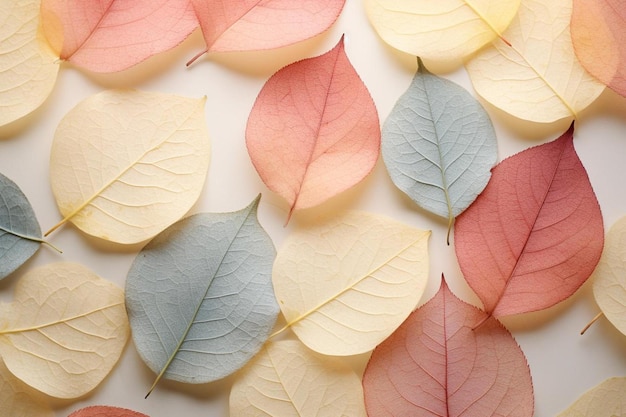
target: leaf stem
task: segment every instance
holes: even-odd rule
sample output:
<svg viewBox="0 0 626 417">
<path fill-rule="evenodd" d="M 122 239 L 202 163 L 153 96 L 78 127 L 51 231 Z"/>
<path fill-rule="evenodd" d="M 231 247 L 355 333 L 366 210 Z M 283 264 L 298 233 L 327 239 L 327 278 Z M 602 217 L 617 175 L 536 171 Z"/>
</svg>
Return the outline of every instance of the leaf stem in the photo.
<svg viewBox="0 0 626 417">
<path fill-rule="evenodd" d="M 193 64 L 196 60 L 200 58 L 200 57 L 208 52 L 208 50 L 205 50 L 200 52 L 193 57 L 186 63 L 186 67 L 188 67 Z"/>
<path fill-rule="evenodd" d="M 492 315 L 487 313 L 486 313 L 484 317 L 475 325 L 472 327 L 472 331 L 474 331 L 476 330 L 486 323 L 488 319 L 492 317 Z"/>
<path fill-rule="evenodd" d="M 291 325 L 292 324 L 288 323 L 287 324 L 278 330 L 272 333 L 268 338 L 269 339 L 271 339 L 276 336 L 287 330 L 287 329 L 291 327 Z"/>
<path fill-rule="evenodd" d="M 50 247 L 59 253 L 63 253 L 63 251 L 51 243 L 41 238 L 36 237 L 27 235 L 13 231 L 5 229 L 0 227 L 0 229 L 6 231 L 6 232 L 15 236 L 22 239 L 28 240 L 42 244 L 44 244 Z"/>
<path fill-rule="evenodd" d="M 59 228 L 66 223 L 68 218 L 64 218 L 50 229 L 44 234 L 44 237 L 46 237 Z"/>
<path fill-rule="evenodd" d="M 600 312 L 581 330 L 580 334 L 583 335 L 597 320 L 601 318 L 604 314 L 603 312 Z"/>
</svg>

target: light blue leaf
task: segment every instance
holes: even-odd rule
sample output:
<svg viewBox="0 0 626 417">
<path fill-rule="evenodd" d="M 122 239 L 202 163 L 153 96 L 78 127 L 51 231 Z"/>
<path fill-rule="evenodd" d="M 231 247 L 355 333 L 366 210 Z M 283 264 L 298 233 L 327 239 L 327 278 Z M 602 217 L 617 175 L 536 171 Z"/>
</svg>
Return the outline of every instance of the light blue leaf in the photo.
<svg viewBox="0 0 626 417">
<path fill-rule="evenodd" d="M 382 153 L 385 165 L 395 185 L 425 210 L 447 219 L 451 227 L 454 218 L 469 206 L 483 190 L 490 178 L 492 168 L 497 160 L 497 149 L 496 136 L 489 117 L 478 101 L 459 85 L 429 73 L 419 60 L 419 69 L 409 88 L 398 101 L 384 124 L 382 132 Z"/>
<path fill-rule="evenodd" d="M 42 242 L 42 233 L 34 212 L 27 198 L 16 184 L 0 173 L 0 279 L 5 278 L 29 259 L 39 248 Z"/>
<path fill-rule="evenodd" d="M 162 377 L 188 383 L 204 383 L 220 379 L 236 371 L 257 353 L 268 338 L 276 320 L 279 310 L 271 282 L 271 271 L 276 252 L 271 239 L 259 224 L 256 215 L 260 195 L 250 206 L 238 212 L 217 214 L 204 213 L 191 216 L 176 223 L 157 236 L 138 254 L 127 276 L 126 301 L 134 343 L 142 359 L 158 375 L 150 392 Z"/>
</svg>

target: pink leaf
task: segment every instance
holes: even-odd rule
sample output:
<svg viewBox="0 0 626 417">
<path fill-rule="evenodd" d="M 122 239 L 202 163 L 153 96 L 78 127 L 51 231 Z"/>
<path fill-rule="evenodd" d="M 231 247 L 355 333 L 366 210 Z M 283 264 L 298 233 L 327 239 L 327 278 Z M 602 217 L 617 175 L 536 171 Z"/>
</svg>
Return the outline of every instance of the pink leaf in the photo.
<svg viewBox="0 0 626 417">
<path fill-rule="evenodd" d="M 116 407 L 102 406 L 91 406 L 75 411 L 67 417 L 148 417 L 147 415 L 137 412 L 126 409 Z"/>
<path fill-rule="evenodd" d="M 461 269 L 467 281 L 482 301 L 487 312 L 496 316 L 502 316 L 544 309 L 564 300 L 575 292 L 591 274 L 601 255 L 604 238 L 603 220 L 599 206 L 585 170 L 573 148 L 573 123 L 568 131 L 555 141 L 526 150 L 505 160 L 494 168 L 490 182 L 474 204 L 457 218 L 455 228 L 455 248 Z"/>
<path fill-rule="evenodd" d="M 377 110 L 367 89 L 348 60 L 342 39 L 334 49 L 319 57 L 303 60 L 283 68 L 269 79 L 259 94 L 249 117 L 246 134 L 247 147 L 254 166 L 267 187 L 285 198 L 291 207 L 289 217 L 293 210 L 315 206 L 358 183 L 373 169 L 380 152 L 380 128 Z"/>
<path fill-rule="evenodd" d="M 111 72 L 123 70 L 143 61 L 153 55 L 170 49 L 181 43 L 199 25 L 189 0 L 91 0 L 87 1 L 65 0 L 42 0 L 41 6 L 43 27 L 47 38 L 62 59 L 71 62 L 77 66 L 96 72 Z"/>
<path fill-rule="evenodd" d="M 532 417 L 534 407 L 533 391 L 530 371 L 523 353 L 509 332 L 494 318 L 455 297 L 442 279 L 440 291 L 428 302 L 417 310 L 385 341 L 374 350 L 364 374 L 363 381 L 365 399 L 368 415 L 377 417 L 406 416 L 424 417 L 491 416 Z M 471 330 L 474 323 L 487 319 L 479 329 Z"/>
</svg>

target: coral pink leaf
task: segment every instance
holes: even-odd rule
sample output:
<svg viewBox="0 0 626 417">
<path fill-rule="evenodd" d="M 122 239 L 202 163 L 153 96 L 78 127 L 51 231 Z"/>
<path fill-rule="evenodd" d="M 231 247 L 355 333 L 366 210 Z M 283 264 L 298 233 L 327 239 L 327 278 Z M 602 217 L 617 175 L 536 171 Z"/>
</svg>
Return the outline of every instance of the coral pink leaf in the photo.
<svg viewBox="0 0 626 417">
<path fill-rule="evenodd" d="M 455 226 L 455 248 L 461 269 L 468 283 L 480 298 L 487 312 L 496 316 L 501 316 L 534 311 L 550 307 L 572 295 L 591 274 L 601 255 L 604 239 L 603 221 L 600 208 L 585 170 L 573 148 L 573 125 L 555 141 L 528 149 L 503 161 L 494 168 L 491 179 L 485 190 L 470 207 L 457 218 Z"/>
<path fill-rule="evenodd" d="M 626 97 L 626 0 L 574 0 L 570 28 L 573 45 L 576 55 L 585 69 L 599 80 L 622 96 Z"/>
<path fill-rule="evenodd" d="M 281 69 L 269 79 L 259 94 L 249 117 L 246 132 L 246 141 L 250 157 L 258 173 L 268 188 L 285 198 L 290 206 L 289 217 L 293 210 L 315 206 L 358 183 L 373 169 L 380 152 L 380 126 L 377 112 L 372 97 L 345 55 L 343 38 L 335 48 L 321 56 L 300 61 Z"/>
<path fill-rule="evenodd" d="M 126 409 L 116 407 L 102 406 L 91 406 L 75 411 L 67 417 L 148 417 L 147 415 L 137 412 Z"/>
<path fill-rule="evenodd" d="M 443 280 L 440 290 L 432 299 L 410 315 L 406 321 L 385 341 L 374 350 L 364 374 L 363 381 L 366 408 L 369 416 L 383 417 L 402 416 L 429 417 L 491 416 L 532 417 L 534 407 L 533 390 L 529 367 L 523 353 L 509 332 L 494 317 L 488 317 L 486 313 L 460 300 L 450 292 Z M 486 320 L 479 329 L 472 330 L 473 325 L 480 320 Z"/>
<path fill-rule="evenodd" d="M 44 32 L 52 46 L 58 53 L 61 59 L 71 62 L 77 66 L 95 72 L 112 72 L 124 70 L 156 54 L 173 48 L 182 42 L 199 25 L 190 0 L 92 0 L 86 1 L 64 0 L 42 0 L 41 9 Z"/>
</svg>

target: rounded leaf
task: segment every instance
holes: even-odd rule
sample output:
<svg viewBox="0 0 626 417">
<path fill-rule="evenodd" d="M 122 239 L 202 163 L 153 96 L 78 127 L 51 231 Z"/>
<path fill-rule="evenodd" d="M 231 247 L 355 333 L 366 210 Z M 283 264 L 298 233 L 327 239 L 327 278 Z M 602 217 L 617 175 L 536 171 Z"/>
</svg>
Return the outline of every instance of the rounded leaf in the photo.
<svg viewBox="0 0 626 417">
<path fill-rule="evenodd" d="M 597 386 L 585 393 L 566 410 L 558 414 L 557 417 L 614 417 L 623 415 L 626 405 L 626 397 L 623 392 L 626 392 L 626 378 L 622 377 L 619 378 L 615 377 L 606 380 Z"/>
<path fill-rule="evenodd" d="M 126 409 L 116 407 L 104 406 L 91 406 L 76 411 L 70 414 L 68 417 L 149 417 L 146 415 L 141 413 Z"/>
<path fill-rule="evenodd" d="M 51 408 L 47 405 L 34 393 L 12 375 L 0 359 L 0 415 L 4 416 L 19 417 L 54 417 L 54 413 Z"/>
</svg>

